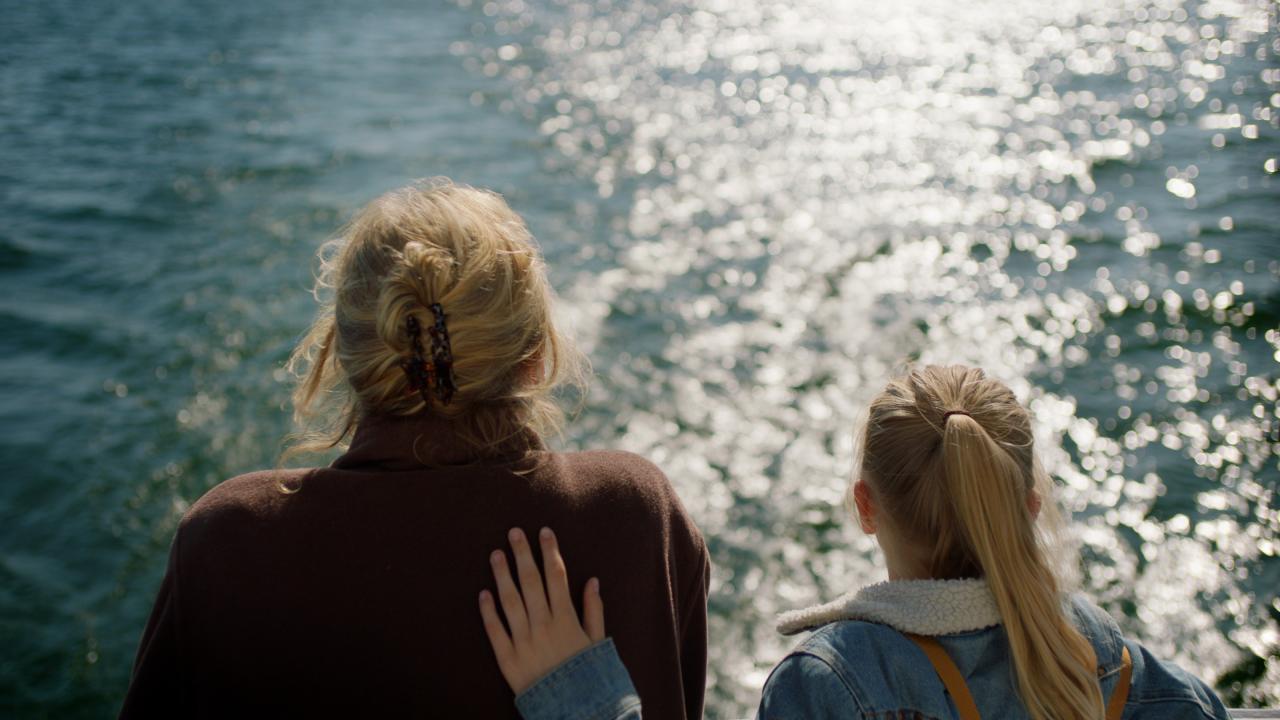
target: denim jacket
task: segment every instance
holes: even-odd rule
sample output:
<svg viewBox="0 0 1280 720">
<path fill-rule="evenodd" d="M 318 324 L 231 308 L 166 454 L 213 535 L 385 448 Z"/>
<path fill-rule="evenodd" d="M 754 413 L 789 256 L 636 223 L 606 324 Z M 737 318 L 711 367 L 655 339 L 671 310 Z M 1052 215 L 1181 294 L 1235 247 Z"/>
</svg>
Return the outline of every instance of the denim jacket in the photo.
<svg viewBox="0 0 1280 720">
<path fill-rule="evenodd" d="M 955 707 L 924 653 L 898 630 L 935 636 L 959 668 L 983 718 L 1029 718 L 1012 685 L 1013 674 L 1004 628 L 993 620 L 994 604 L 981 581 L 911 581 L 880 584 L 820 607 L 783 617 L 781 629 L 789 633 L 811 628 L 815 631 L 779 663 L 765 684 L 757 720 L 782 720 L 821 718 L 848 720 L 937 719 L 957 717 Z M 1073 596 L 1066 601 L 1077 626 L 1091 643 L 1098 658 L 1098 675 L 1104 700 L 1116 690 L 1122 663 L 1122 647 L 1127 646 L 1133 663 L 1129 693 L 1122 716 L 1128 720 L 1230 719 L 1221 701 L 1203 682 L 1173 664 L 1156 659 L 1136 641 L 1123 638 L 1112 617 L 1080 596 Z M 635 720 L 641 717 L 640 701 L 611 643 L 605 640 L 568 661 L 519 696 L 516 703 L 525 720 Z M 922 631 L 976 626 L 945 633 Z M 929 586 L 934 592 L 919 592 Z"/>
</svg>

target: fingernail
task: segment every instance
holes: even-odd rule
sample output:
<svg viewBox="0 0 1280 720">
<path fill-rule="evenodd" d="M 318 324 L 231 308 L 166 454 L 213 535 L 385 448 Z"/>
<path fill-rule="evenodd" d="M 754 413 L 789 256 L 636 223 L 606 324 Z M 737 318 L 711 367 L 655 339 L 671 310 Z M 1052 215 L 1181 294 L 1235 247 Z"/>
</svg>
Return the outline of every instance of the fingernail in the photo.
<svg viewBox="0 0 1280 720">
<path fill-rule="evenodd" d="M 540 532 L 541 539 L 545 541 L 549 541 L 553 539 L 553 534 L 551 530 L 547 527 L 543 527 Z"/>
<path fill-rule="evenodd" d="M 501 565 L 504 561 L 504 554 L 500 550 L 496 550 L 491 553 L 490 560 L 492 564 L 496 566 Z"/>
<path fill-rule="evenodd" d="M 515 543 L 519 542 L 523 540 L 523 534 L 521 530 L 517 528 L 512 528 L 508 535 L 510 542 Z"/>
<path fill-rule="evenodd" d="M 596 595 L 600 594 L 599 593 L 600 585 L 598 578 L 591 578 L 589 581 L 589 588 L 592 593 Z"/>
<path fill-rule="evenodd" d="M 486 604 L 491 602 L 491 597 L 489 591 L 485 590 L 481 590 L 479 594 L 479 600 L 481 604 Z"/>
</svg>

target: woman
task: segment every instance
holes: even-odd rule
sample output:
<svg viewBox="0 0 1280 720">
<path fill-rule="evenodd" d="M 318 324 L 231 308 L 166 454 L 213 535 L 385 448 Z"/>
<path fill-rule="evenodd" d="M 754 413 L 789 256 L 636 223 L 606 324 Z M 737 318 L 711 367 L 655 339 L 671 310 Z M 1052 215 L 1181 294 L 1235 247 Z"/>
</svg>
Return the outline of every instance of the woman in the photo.
<svg viewBox="0 0 1280 720">
<path fill-rule="evenodd" d="M 324 255 L 319 289 L 331 295 L 290 361 L 302 377 L 293 401 L 306 434 L 285 456 L 351 443 L 330 467 L 256 472 L 229 480 L 210 490 L 183 518 L 172 545 L 168 569 L 141 644 L 122 717 L 231 717 L 251 714 L 331 717 L 516 717 L 516 713 L 469 599 L 455 599 L 438 588 L 482 584 L 490 571 L 482 552 L 507 539 L 520 549 L 524 534 L 507 529 L 555 524 L 575 547 L 573 582 L 597 576 L 604 595 L 616 599 L 611 619 L 615 640 L 645 703 L 665 717 L 700 717 L 704 691 L 708 562 L 705 544 L 661 472 L 642 458 L 619 452 L 552 453 L 541 444 L 560 418 L 551 392 L 580 371 L 578 357 L 552 323 L 552 295 L 537 248 L 521 220 L 496 194 L 436 181 L 391 192 L 369 204 Z"/>
<path fill-rule="evenodd" d="M 1030 418 L 1008 388 L 970 367 L 928 367 L 891 382 L 873 401 L 862 444 L 861 466 L 852 493 L 861 528 L 876 535 L 885 557 L 889 579 L 823 605 L 783 616 L 779 629 L 788 634 L 810 629 L 814 632 L 775 668 L 764 688 L 759 718 L 974 718 L 1097 719 L 1106 718 L 1228 718 L 1220 701 L 1204 683 L 1122 636 L 1111 617 L 1079 596 L 1064 596 L 1051 557 L 1055 549 L 1049 480 L 1034 458 Z M 500 602 L 508 618 L 517 617 L 508 634 L 498 620 L 492 598 L 482 593 L 480 607 L 493 649 L 527 720 L 553 718 L 570 703 L 579 711 L 574 718 L 639 718 L 640 702 L 626 683 L 626 672 L 603 639 L 603 609 L 592 603 L 585 634 L 564 601 L 563 573 L 552 571 L 561 562 L 550 538 L 545 549 L 553 603 L 545 614 L 530 597 L 539 591 L 527 570 L 520 573 L 524 603 L 504 567 L 494 567 Z M 532 564 L 531 555 L 516 553 L 521 569 Z"/>
</svg>

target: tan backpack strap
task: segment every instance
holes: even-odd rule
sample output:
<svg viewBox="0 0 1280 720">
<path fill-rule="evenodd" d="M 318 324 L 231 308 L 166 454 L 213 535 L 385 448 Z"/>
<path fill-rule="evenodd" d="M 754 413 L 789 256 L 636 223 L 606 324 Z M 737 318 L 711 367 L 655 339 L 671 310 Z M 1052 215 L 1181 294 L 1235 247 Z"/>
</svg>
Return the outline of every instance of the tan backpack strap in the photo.
<svg viewBox="0 0 1280 720">
<path fill-rule="evenodd" d="M 1106 720 L 1120 720 L 1130 688 L 1132 669 L 1131 657 L 1127 647 L 1122 647 L 1122 666 L 1118 683 L 1108 703 L 1106 711 Z"/>
<path fill-rule="evenodd" d="M 960 672 L 943 647 L 934 638 L 908 633 L 903 633 L 925 653 L 955 704 L 961 720 L 980 720 L 978 709 Z"/>
</svg>

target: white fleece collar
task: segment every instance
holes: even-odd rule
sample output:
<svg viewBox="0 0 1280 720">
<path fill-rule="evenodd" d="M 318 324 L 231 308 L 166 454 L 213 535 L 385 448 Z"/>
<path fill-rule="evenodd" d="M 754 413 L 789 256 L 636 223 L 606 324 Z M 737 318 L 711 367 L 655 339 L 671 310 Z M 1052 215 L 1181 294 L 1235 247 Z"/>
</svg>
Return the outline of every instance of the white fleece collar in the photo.
<svg viewBox="0 0 1280 720">
<path fill-rule="evenodd" d="M 861 620 L 887 625 L 901 632 L 932 636 L 952 634 L 976 630 L 1000 624 L 1001 620 L 995 601 L 985 581 L 977 579 L 951 580 L 901 580 L 881 582 L 842 596 L 828 603 L 785 613 L 778 618 L 777 628 L 782 634 L 791 635 L 840 620 Z"/>
</svg>

